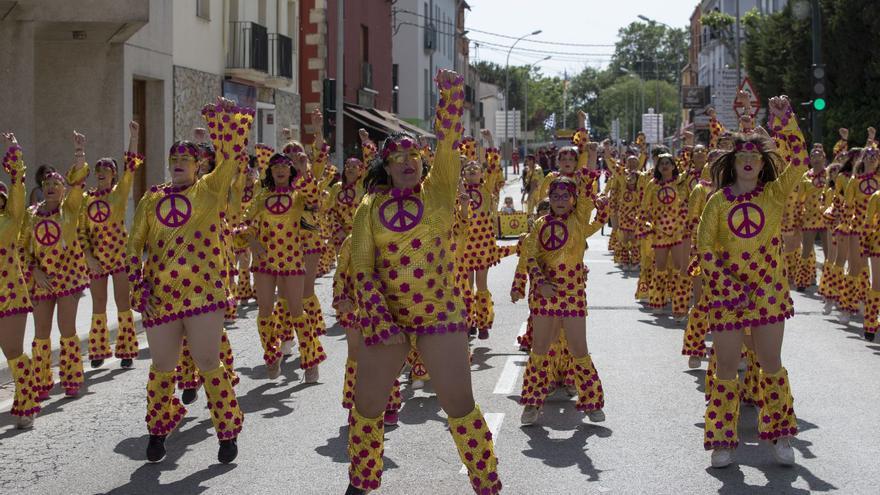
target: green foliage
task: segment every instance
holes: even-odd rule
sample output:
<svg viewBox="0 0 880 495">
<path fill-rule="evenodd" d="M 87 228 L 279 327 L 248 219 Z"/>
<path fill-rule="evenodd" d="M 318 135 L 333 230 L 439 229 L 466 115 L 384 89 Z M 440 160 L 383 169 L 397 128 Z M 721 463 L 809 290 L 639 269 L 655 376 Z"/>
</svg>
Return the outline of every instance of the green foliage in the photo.
<svg viewBox="0 0 880 495">
<path fill-rule="evenodd" d="M 671 29 L 661 24 L 634 22 L 619 31 L 614 53 L 610 67 L 613 74 L 618 75 L 623 72 L 630 72 L 647 79 L 658 79 L 673 83 L 677 81 L 682 66 L 687 62 L 688 36 L 686 29 Z"/>
<path fill-rule="evenodd" d="M 702 15 L 700 19 L 702 25 L 711 29 L 719 31 L 722 31 L 729 28 L 734 25 L 736 21 L 734 16 L 718 11 L 711 11 Z"/>
</svg>

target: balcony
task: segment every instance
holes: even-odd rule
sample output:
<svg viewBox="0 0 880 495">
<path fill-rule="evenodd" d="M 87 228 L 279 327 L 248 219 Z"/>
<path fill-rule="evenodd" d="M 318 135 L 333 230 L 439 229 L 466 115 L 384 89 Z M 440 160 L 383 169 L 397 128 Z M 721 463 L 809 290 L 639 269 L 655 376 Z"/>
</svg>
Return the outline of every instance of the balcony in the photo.
<svg viewBox="0 0 880 495">
<path fill-rule="evenodd" d="M 276 88 L 283 88 L 292 84 L 293 78 L 293 67 L 294 61 L 293 44 L 293 40 L 289 37 L 276 33 L 268 34 L 269 52 L 269 76 L 265 85 Z"/>
<path fill-rule="evenodd" d="M 269 63 L 269 42 L 267 28 L 256 23 L 243 21 L 230 21 L 229 26 L 229 32 L 227 38 L 227 52 L 226 71 L 228 76 L 263 83 L 268 79 Z"/>
<path fill-rule="evenodd" d="M 361 67 L 362 71 L 361 78 L 361 84 L 362 88 L 373 88 L 373 69 L 371 64 L 367 62 L 363 62 Z"/>
</svg>

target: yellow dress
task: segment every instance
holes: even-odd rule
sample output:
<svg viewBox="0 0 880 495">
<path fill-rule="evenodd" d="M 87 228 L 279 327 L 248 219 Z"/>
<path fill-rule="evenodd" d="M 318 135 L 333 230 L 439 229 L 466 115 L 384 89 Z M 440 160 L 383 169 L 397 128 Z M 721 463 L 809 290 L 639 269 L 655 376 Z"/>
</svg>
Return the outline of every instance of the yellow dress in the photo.
<svg viewBox="0 0 880 495">
<path fill-rule="evenodd" d="M 500 259 L 496 241 L 494 218 L 497 212 L 497 203 L 494 199 L 498 185 L 503 181 L 500 165 L 500 154 L 497 149 L 491 148 L 486 151 L 487 159 L 487 165 L 486 176 L 479 184 L 466 184 L 466 192 L 470 198 L 471 219 L 468 223 L 467 236 L 461 261 L 464 268 L 469 271 L 485 270 L 498 263 Z"/>
<path fill-rule="evenodd" d="M 350 271 L 351 247 L 351 237 L 346 237 L 339 248 L 336 271 L 334 275 L 333 286 L 333 301 L 332 306 L 337 312 L 336 318 L 338 322 L 343 328 L 353 330 L 359 330 L 357 310 L 355 303 L 356 301 L 353 282 Z M 346 300 L 351 303 L 353 310 L 346 312 L 339 311 L 339 303 Z"/>
<path fill-rule="evenodd" d="M 825 203 L 824 198 L 826 187 L 825 175 L 824 172 L 814 173 L 811 169 L 804 174 L 799 186 L 801 214 L 801 231 L 825 231 L 827 222 L 823 216 L 825 208 Z"/>
<path fill-rule="evenodd" d="M 301 229 L 301 245 L 306 255 L 322 253 L 325 245 L 321 229 L 323 214 L 321 210 L 322 203 L 319 201 L 307 206 L 302 218 L 309 227 Z M 335 167 L 329 164 L 329 146 L 321 141 L 320 145 L 314 142 L 310 147 L 311 171 L 319 191 L 323 193 L 328 187 L 335 174 Z"/>
<path fill-rule="evenodd" d="M 585 317 L 587 313 L 585 266 L 583 260 L 586 239 L 602 228 L 606 220 L 601 213 L 592 223 L 588 220 L 594 208 L 593 202 L 585 191 L 592 191 L 593 177 L 584 175 L 581 179 L 578 188 L 577 204 L 574 211 L 564 216 L 547 215 L 537 220 L 532 231 L 524 240 L 523 253 L 530 278 L 534 282 L 536 303 L 531 310 L 532 314 L 559 317 Z M 556 295 L 548 299 L 541 294 L 540 286 L 547 283 L 556 284 Z"/>
<path fill-rule="evenodd" d="M 641 207 L 649 178 L 637 172 L 630 173 L 623 172 L 614 175 L 610 186 L 616 190 L 617 198 L 616 202 L 618 218 L 618 227 L 622 231 L 637 234 L 642 233 Z"/>
<path fill-rule="evenodd" d="M 91 278 L 103 278 L 125 271 L 125 245 L 127 241 L 127 233 L 125 225 L 125 215 L 133 183 L 134 173 L 143 162 L 143 156 L 135 153 L 126 152 L 124 170 L 118 183 L 109 189 L 89 191 L 85 193 L 80 222 L 80 237 L 84 250 L 89 253 L 99 262 L 101 269 L 98 273 L 91 273 Z"/>
<path fill-rule="evenodd" d="M 845 215 L 845 209 L 844 198 L 846 189 L 851 179 L 852 178 L 841 173 L 837 177 L 834 181 L 833 187 L 829 192 L 831 197 L 830 206 L 826 211 L 826 219 L 834 230 L 834 234 L 840 236 L 846 236 L 850 235 L 850 228 L 847 222 L 844 221 Z"/>
<path fill-rule="evenodd" d="M 880 191 L 873 193 L 870 198 L 866 212 L 865 218 L 867 227 L 864 233 L 863 246 L 863 255 L 874 258 L 880 258 Z"/>
<path fill-rule="evenodd" d="M 651 224 L 653 230 L 652 247 L 656 249 L 677 246 L 685 239 L 685 228 L 687 213 L 687 203 L 689 188 L 689 176 L 685 175 L 665 181 L 653 179 L 648 181 L 643 193 L 641 206 L 643 219 Z"/>
<path fill-rule="evenodd" d="M 156 313 L 142 321 L 145 328 L 184 318 L 225 309 L 232 303 L 226 281 L 226 261 L 222 244 L 222 215 L 226 208 L 231 179 L 238 173 L 238 163 L 235 157 L 245 147 L 248 129 L 253 121 L 253 111 L 237 108 L 235 115 L 217 114 L 212 110 L 202 112 L 212 130 L 212 140 L 217 151 L 217 165 L 214 171 L 200 178 L 191 186 L 183 188 L 165 184 L 152 187 L 139 202 L 127 245 L 128 272 L 132 287 L 132 307 L 143 313 L 147 300 L 151 302 Z M 228 116 L 231 122 L 222 121 Z"/>
<path fill-rule="evenodd" d="M 0 213 L 0 260 L 4 264 L 0 272 L 0 318 L 31 312 L 32 306 L 19 260 L 19 232 L 26 214 L 25 205 L 25 166 L 22 160 L 22 152 L 20 147 L 12 146 L 7 151 L 3 159 L 3 169 L 12 177 L 6 207 Z"/>
<path fill-rule="evenodd" d="M 543 170 L 540 166 L 536 164 L 533 171 L 530 174 L 527 170 L 525 183 L 528 192 L 527 196 L 526 213 L 531 214 L 535 212 L 538 204 L 543 198 L 540 197 L 539 190 L 544 180 L 544 175 Z"/>
<path fill-rule="evenodd" d="M 352 234 L 351 265 L 360 309 L 364 316 L 360 321 L 366 345 L 374 345 L 402 332 L 409 334 L 438 334 L 468 330 L 466 312 L 460 297 L 455 296 L 454 255 L 452 251 L 454 215 L 459 177 L 460 161 L 456 144 L 463 130 L 459 114 L 463 101 L 463 81 L 441 89 L 440 99 L 448 103 L 439 107 L 435 127 L 438 143 L 433 165 L 422 184 L 412 189 L 387 188 L 368 193 L 355 215 Z"/>
<path fill-rule="evenodd" d="M 30 208 L 22 232 L 22 245 L 27 263 L 29 268 L 38 267 L 49 277 L 51 288 L 45 289 L 32 281 L 31 299 L 35 301 L 60 298 L 81 292 L 90 284 L 89 271 L 78 235 L 78 227 L 83 196 L 84 182 L 89 173 L 88 165 L 85 165 L 78 169 L 72 169 L 68 174 L 67 181 L 69 185 L 65 196 L 59 208 L 45 213 L 39 211 L 39 205 Z"/>
<path fill-rule="evenodd" d="M 774 132 L 780 154 L 788 164 L 775 181 L 757 186 L 752 192 L 736 197 L 728 186 L 710 197 L 703 212 L 698 231 L 698 249 L 702 257 L 701 268 L 705 277 L 703 310 L 708 313 L 710 331 L 737 330 L 781 322 L 794 314 L 782 253 L 782 219 L 784 206 L 805 171 L 806 153 L 803 137 L 792 115 L 787 121 L 777 122 Z"/>
<path fill-rule="evenodd" d="M 848 225 L 851 235 L 863 235 L 868 229 L 866 212 L 869 200 L 874 193 L 880 189 L 880 173 L 875 171 L 862 174 L 851 178 L 846 187 L 844 195 L 844 216 L 842 220 Z"/>
</svg>

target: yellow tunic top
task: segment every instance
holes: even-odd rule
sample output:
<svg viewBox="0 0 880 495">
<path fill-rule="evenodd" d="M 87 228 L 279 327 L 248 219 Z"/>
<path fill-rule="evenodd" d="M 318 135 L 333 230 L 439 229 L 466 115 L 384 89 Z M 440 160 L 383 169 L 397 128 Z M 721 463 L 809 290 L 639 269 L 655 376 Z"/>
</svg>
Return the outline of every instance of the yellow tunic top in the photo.
<svg viewBox="0 0 880 495">
<path fill-rule="evenodd" d="M 870 197 L 866 211 L 865 220 L 866 227 L 862 242 L 863 248 L 863 255 L 876 258 L 880 257 L 880 190 Z"/>
<path fill-rule="evenodd" d="M 806 151 L 803 138 L 793 114 L 789 113 L 785 120 L 774 117 L 773 127 L 780 154 L 789 163 L 774 182 L 759 185 L 752 192 L 736 197 L 728 186 L 710 197 L 703 212 L 698 231 L 698 249 L 701 255 L 701 268 L 706 280 L 703 303 L 709 316 L 710 330 L 715 331 L 749 328 L 780 322 L 792 316 L 794 312 L 787 279 L 784 273 L 781 232 L 783 207 L 805 171 Z"/>
<path fill-rule="evenodd" d="M 121 178 L 116 185 L 108 189 L 87 191 L 84 195 L 82 214 L 80 221 L 80 237 L 84 250 L 92 255 L 99 263 L 101 267 L 99 272 L 90 274 L 92 278 L 102 278 L 125 271 L 125 245 L 127 241 L 127 232 L 125 226 L 125 215 L 133 183 L 134 173 L 143 162 L 143 157 L 136 153 L 126 152 L 124 170 Z"/>
<path fill-rule="evenodd" d="M 7 202 L 4 209 L 0 211 L 0 261 L 3 265 L 0 269 L 0 318 L 30 312 L 32 307 L 26 283 L 21 269 L 18 244 L 22 223 L 26 215 L 25 206 L 26 199 L 25 182 L 25 166 L 22 160 L 22 149 L 18 146 L 10 146 L 3 158 L 3 168 L 10 175 L 11 179 Z"/>
<path fill-rule="evenodd" d="M 649 178 L 645 175 L 635 172 L 631 173 L 623 172 L 612 177 L 611 187 L 617 190 L 617 201 L 616 201 L 618 220 L 618 226 L 622 231 L 634 233 L 639 233 L 643 230 L 641 226 L 641 206 Z"/>
<path fill-rule="evenodd" d="M 535 294 L 536 302 L 531 313 L 545 316 L 566 317 L 585 317 L 587 312 L 585 267 L 583 259 L 587 238 L 602 228 L 606 220 L 601 212 L 593 222 L 588 221 L 595 205 L 587 192 L 592 190 L 592 177 L 584 175 L 579 185 L 577 202 L 574 211 L 564 216 L 546 215 L 536 222 L 533 230 L 524 240 L 523 251 L 529 275 L 536 289 Z M 540 293 L 540 286 L 550 282 L 556 286 L 556 295 L 548 299 Z"/>
<path fill-rule="evenodd" d="M 643 193 L 641 206 L 643 219 L 651 224 L 653 231 L 652 247 L 657 248 L 668 248 L 680 244 L 685 238 L 687 211 L 687 202 L 689 191 L 689 178 L 686 174 L 682 176 L 665 181 L 649 180 Z"/>
<path fill-rule="evenodd" d="M 329 216 L 330 222 L 330 235 L 336 237 L 341 232 L 344 236 L 348 236 L 351 231 L 354 212 L 362 200 L 364 195 L 363 178 L 352 184 L 344 185 L 340 182 L 336 183 L 330 188 L 326 210 Z"/>
<path fill-rule="evenodd" d="M 467 241 L 462 245 L 463 251 L 461 260 L 465 269 L 469 271 L 486 270 L 500 261 L 496 243 L 495 226 L 493 219 L 497 212 L 496 192 L 499 184 L 504 182 L 500 166 L 500 152 L 495 148 L 489 148 L 486 153 L 487 161 L 486 176 L 479 184 L 466 184 L 466 191 L 470 199 L 470 206 L 471 218 L 467 225 Z"/>
<path fill-rule="evenodd" d="M 253 110 L 242 108 L 227 111 L 221 107 L 209 106 L 202 112 L 211 131 L 211 138 L 217 152 L 217 166 L 212 172 L 201 177 L 192 186 L 181 188 L 166 184 L 152 187 L 139 202 L 126 249 L 129 279 L 132 283 L 132 307 L 142 313 L 148 300 L 152 305 L 156 313 L 144 318 L 143 325 L 149 327 L 196 315 L 225 309 L 232 303 L 227 285 L 227 266 L 222 241 L 222 214 L 226 209 L 229 190 L 233 178 L 238 172 L 238 162 L 235 157 L 246 145 L 247 135 L 253 120 Z"/>
<path fill-rule="evenodd" d="M 866 220 L 866 212 L 869 199 L 877 190 L 880 190 L 880 173 L 876 171 L 866 173 L 853 177 L 849 180 L 844 193 L 844 205 L 842 222 L 847 224 L 852 235 L 861 235 L 865 232 L 867 227 Z"/>
<path fill-rule="evenodd" d="M 816 173 L 811 169 L 804 174 L 798 188 L 800 195 L 799 202 L 801 209 L 801 230 L 806 231 L 820 231 L 826 229 L 826 221 L 823 215 L 826 206 L 824 197 L 826 188 L 825 174 L 824 171 Z"/>
<path fill-rule="evenodd" d="M 359 330 L 359 321 L 356 306 L 356 300 L 353 281 L 351 274 L 351 236 L 345 238 L 339 248 L 337 259 L 337 265 L 333 281 L 333 301 L 332 306 L 337 312 L 337 320 L 343 328 Z M 347 300 L 352 306 L 353 310 L 344 312 L 340 310 L 340 303 Z"/>
<path fill-rule="evenodd" d="M 41 203 L 28 209 L 28 217 L 23 227 L 22 236 L 22 245 L 27 263 L 30 268 L 38 267 L 50 278 L 51 288 L 47 290 L 33 282 L 31 290 L 31 298 L 35 301 L 58 298 L 81 292 L 89 285 L 89 272 L 78 236 L 78 228 L 83 197 L 84 182 L 89 173 L 89 167 L 85 164 L 78 169 L 71 169 L 67 177 L 68 189 L 58 209 L 47 212 L 40 212 Z"/>
<path fill-rule="evenodd" d="M 243 221 L 247 228 L 248 236 L 258 240 L 266 252 L 266 256 L 255 258 L 252 263 L 252 272 L 278 276 L 296 276 L 305 274 L 304 256 L 305 252 L 302 237 L 306 229 L 302 228 L 301 221 L 308 206 L 316 204 L 319 199 L 319 191 L 311 173 L 297 178 L 293 188 L 285 187 L 265 188 L 261 190 L 244 215 Z"/>
<path fill-rule="evenodd" d="M 259 180 L 252 181 L 245 175 L 238 180 L 244 181 L 240 196 L 240 211 L 242 214 L 236 219 L 230 219 L 230 225 L 233 231 L 234 253 L 239 254 L 246 252 L 248 249 L 246 227 L 243 223 L 243 213 L 249 209 L 253 201 L 261 189 Z"/>
<path fill-rule="evenodd" d="M 467 330 L 466 315 L 461 299 L 455 295 L 454 256 L 452 252 L 454 215 L 460 166 L 457 144 L 463 129 L 460 119 L 464 97 L 463 79 L 459 77 L 455 84 L 441 87 L 435 126 L 438 144 L 433 166 L 421 185 L 413 189 L 391 189 L 375 191 L 367 195 L 355 215 L 351 244 L 357 247 L 350 255 L 359 307 L 363 314 L 361 325 L 366 345 L 373 345 L 401 332 L 413 334 L 435 334 Z"/>
<path fill-rule="evenodd" d="M 329 162 L 329 146 L 321 140 L 320 142 L 314 142 L 310 147 L 310 169 L 320 193 L 317 201 L 308 205 L 302 216 L 303 220 L 311 228 L 302 228 L 300 234 L 301 243 L 306 255 L 323 252 L 325 244 L 320 227 L 323 221 L 322 203 L 320 199 L 326 191 L 330 182 L 335 177 L 336 169 Z"/>
<path fill-rule="evenodd" d="M 536 209 L 539 202 L 543 199 L 540 196 L 539 190 L 544 180 L 544 175 L 543 170 L 540 166 L 536 164 L 533 171 L 530 173 L 526 171 L 525 183 L 527 191 L 527 196 L 526 213 L 531 215 Z"/>
</svg>

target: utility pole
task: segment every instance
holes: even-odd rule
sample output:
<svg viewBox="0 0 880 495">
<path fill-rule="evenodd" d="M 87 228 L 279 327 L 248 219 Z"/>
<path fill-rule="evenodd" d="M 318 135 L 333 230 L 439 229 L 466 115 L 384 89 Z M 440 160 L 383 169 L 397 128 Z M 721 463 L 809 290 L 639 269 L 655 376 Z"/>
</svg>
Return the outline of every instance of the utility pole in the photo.
<svg viewBox="0 0 880 495">
<path fill-rule="evenodd" d="M 737 76 L 737 85 L 742 82 L 741 56 L 740 21 L 741 23 L 740 8 L 740 0 L 735 0 L 736 17 L 734 38 L 735 40 L 735 52 Z"/>
<path fill-rule="evenodd" d="M 344 62 L 343 57 L 344 49 L 344 6 L 345 0 L 337 0 L 337 21 L 336 72 L 336 125 L 335 138 L 336 164 L 339 170 L 343 170 L 344 160 L 344 116 Z"/>
<path fill-rule="evenodd" d="M 820 5 L 819 0 L 811 0 L 812 14 L 812 59 L 814 71 L 818 68 L 824 72 L 824 68 L 822 68 L 822 57 L 821 32 L 822 26 Z M 823 140 L 823 111 L 814 107 L 812 111 L 812 132 L 813 142 L 821 143 Z"/>
</svg>

